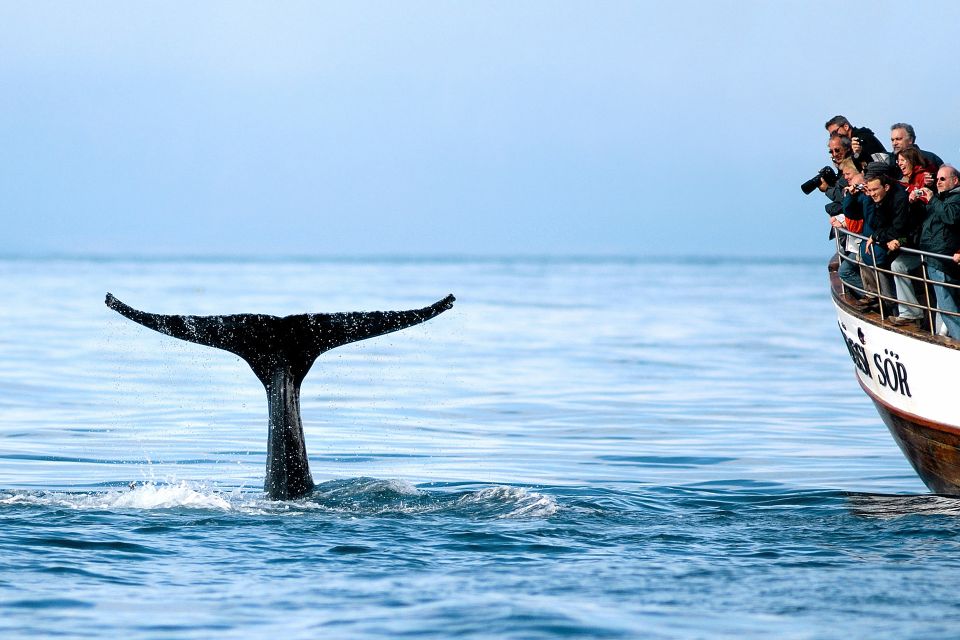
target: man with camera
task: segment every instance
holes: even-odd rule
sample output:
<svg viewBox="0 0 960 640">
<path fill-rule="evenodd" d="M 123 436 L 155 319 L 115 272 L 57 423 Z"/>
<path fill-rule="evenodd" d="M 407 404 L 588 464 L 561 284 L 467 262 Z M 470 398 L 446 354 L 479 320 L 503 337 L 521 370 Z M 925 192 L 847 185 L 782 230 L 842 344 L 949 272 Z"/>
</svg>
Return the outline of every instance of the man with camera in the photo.
<svg viewBox="0 0 960 640">
<path fill-rule="evenodd" d="M 882 154 L 886 156 L 887 152 L 870 128 L 853 127 L 847 118 L 838 114 L 826 122 L 825 127 L 831 136 L 835 134 L 845 137 L 850 138 L 853 158 L 859 169 L 863 170 L 870 161 L 883 161 L 885 157 L 876 157 L 875 154 Z"/>
<path fill-rule="evenodd" d="M 960 175 L 955 167 L 945 164 L 937 172 L 936 182 L 937 194 L 928 188 L 923 189 L 923 195 L 915 191 L 909 195 L 911 202 L 925 198 L 928 202 L 926 218 L 921 229 L 920 240 L 920 248 L 925 251 L 942 255 L 954 255 L 954 260 L 929 257 L 927 264 L 927 274 L 930 281 L 949 283 L 960 283 L 960 270 L 956 263 L 956 254 L 960 249 Z M 933 285 L 937 308 L 943 311 L 956 313 L 958 309 L 957 300 L 957 290 L 943 285 Z M 951 339 L 960 340 L 960 317 L 947 314 L 939 314 L 942 323 L 946 326 L 947 334 Z"/>
<path fill-rule="evenodd" d="M 844 189 L 849 185 L 840 173 L 841 164 L 847 159 L 852 159 L 852 146 L 849 138 L 833 133 L 828 140 L 828 152 L 836 168 L 836 173 L 830 175 L 823 170 L 819 173 L 820 179 L 819 189 L 832 201 L 824 207 L 830 216 L 842 215 L 842 202 L 844 195 Z"/>
<path fill-rule="evenodd" d="M 842 198 L 842 190 L 847 184 L 838 175 L 839 167 L 844 160 L 851 157 L 852 153 L 850 139 L 833 133 L 828 140 L 828 152 L 835 167 L 825 166 L 812 178 L 801 184 L 801 189 L 806 196 L 818 189 L 827 195 L 833 203 L 839 203 Z M 827 212 L 832 216 L 841 213 L 839 206 L 835 207 L 827 206 Z"/>
</svg>

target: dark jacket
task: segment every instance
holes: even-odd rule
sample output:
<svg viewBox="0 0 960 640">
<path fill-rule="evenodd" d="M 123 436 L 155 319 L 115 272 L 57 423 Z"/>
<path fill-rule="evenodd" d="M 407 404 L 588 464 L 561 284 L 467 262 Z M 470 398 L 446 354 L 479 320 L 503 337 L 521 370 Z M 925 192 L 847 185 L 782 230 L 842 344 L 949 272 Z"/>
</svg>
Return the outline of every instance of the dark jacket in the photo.
<svg viewBox="0 0 960 640">
<path fill-rule="evenodd" d="M 848 185 L 846 181 L 841 175 L 833 186 L 826 188 L 825 195 L 831 202 L 825 205 L 825 209 L 827 214 L 832 217 L 843 213 L 842 203 L 844 196 L 843 190 Z"/>
<path fill-rule="evenodd" d="M 935 175 L 937 171 L 944 163 L 940 157 L 933 152 L 925 151 L 921 149 L 920 153 L 926 165 L 928 170 L 932 169 L 932 173 Z"/>
<path fill-rule="evenodd" d="M 862 235 L 869 236 L 873 234 L 873 229 L 875 222 L 874 203 L 864 192 L 856 192 L 855 193 L 846 195 L 842 202 L 843 213 L 845 217 L 850 220 L 863 220 L 864 224 Z"/>
<path fill-rule="evenodd" d="M 953 255 L 960 247 L 960 186 L 942 194 L 936 194 L 927 205 L 926 218 L 921 228 L 919 246 L 922 250 L 943 255 Z M 956 274 L 956 265 L 952 260 L 948 263 L 942 259 L 930 258 L 933 263 L 945 273 Z"/>
<path fill-rule="evenodd" d="M 880 141 L 875 136 L 871 129 L 864 127 L 853 127 L 851 132 L 852 136 L 860 139 L 861 149 L 860 155 L 854 159 L 862 170 L 868 163 L 872 161 L 871 156 L 875 153 L 887 153 L 886 149 Z"/>
<path fill-rule="evenodd" d="M 875 236 L 875 230 L 878 223 L 875 208 L 875 204 L 871 198 L 864 193 L 858 193 L 854 195 L 847 195 L 843 201 L 843 212 L 845 217 L 854 220 L 862 219 L 864 223 L 861 235 L 868 237 Z M 876 260 L 878 266 L 889 266 L 888 252 L 884 243 L 874 243 L 872 247 L 868 252 L 867 241 L 860 244 L 859 250 L 862 262 L 872 266 L 873 260 L 870 256 L 871 251 Z"/>
<path fill-rule="evenodd" d="M 922 219 L 919 207 L 911 207 L 905 190 L 900 184 L 893 184 L 886 196 L 880 203 L 875 204 L 876 224 L 873 235 L 875 241 L 885 243 L 897 238 L 903 246 L 916 246 L 917 237 Z"/>
</svg>

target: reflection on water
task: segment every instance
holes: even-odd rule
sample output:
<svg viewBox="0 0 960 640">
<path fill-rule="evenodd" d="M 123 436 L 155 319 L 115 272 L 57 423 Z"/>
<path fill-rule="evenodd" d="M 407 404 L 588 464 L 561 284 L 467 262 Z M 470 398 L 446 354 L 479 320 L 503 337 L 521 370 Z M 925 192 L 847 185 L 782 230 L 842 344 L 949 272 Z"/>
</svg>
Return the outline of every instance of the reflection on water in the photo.
<svg viewBox="0 0 960 640">
<path fill-rule="evenodd" d="M 955 517 L 960 515 L 960 499 L 953 497 L 938 495 L 893 495 L 871 494 L 849 494 L 848 498 L 853 514 L 866 517 L 872 517 L 884 519 L 910 516 L 939 515 Z"/>
</svg>

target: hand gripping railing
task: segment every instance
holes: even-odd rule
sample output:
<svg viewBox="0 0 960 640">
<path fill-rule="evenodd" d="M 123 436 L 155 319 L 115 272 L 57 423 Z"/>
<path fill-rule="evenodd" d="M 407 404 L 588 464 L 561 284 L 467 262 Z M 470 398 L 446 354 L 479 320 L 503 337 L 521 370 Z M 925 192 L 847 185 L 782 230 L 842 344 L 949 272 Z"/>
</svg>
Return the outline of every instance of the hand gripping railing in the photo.
<svg viewBox="0 0 960 640">
<path fill-rule="evenodd" d="M 932 287 L 943 287 L 960 303 L 960 282 L 947 281 L 943 282 L 929 279 L 927 266 L 929 258 L 937 258 L 948 263 L 953 262 L 953 256 L 940 254 L 904 247 L 899 247 L 899 252 L 916 255 L 920 258 L 920 276 L 909 273 L 900 273 L 876 265 L 876 258 L 872 242 L 868 248 L 872 264 L 861 262 L 859 250 L 854 258 L 849 256 L 844 248 L 848 236 L 860 239 L 861 242 L 867 242 L 869 237 L 841 228 L 835 228 L 835 239 L 841 267 L 846 262 L 855 264 L 862 272 L 866 269 L 873 273 L 877 291 L 859 288 L 840 279 L 842 292 L 854 291 L 867 297 L 875 297 L 880 300 L 879 311 L 882 322 L 888 322 L 883 302 L 899 305 L 903 305 L 922 310 L 926 315 L 931 335 L 937 335 L 938 330 L 935 314 L 948 315 L 960 319 L 960 312 L 940 309 L 935 305 L 936 297 Z M 890 295 L 890 286 L 884 284 L 887 277 L 903 278 L 915 283 L 922 283 L 923 287 L 925 303 L 911 303 Z"/>
</svg>

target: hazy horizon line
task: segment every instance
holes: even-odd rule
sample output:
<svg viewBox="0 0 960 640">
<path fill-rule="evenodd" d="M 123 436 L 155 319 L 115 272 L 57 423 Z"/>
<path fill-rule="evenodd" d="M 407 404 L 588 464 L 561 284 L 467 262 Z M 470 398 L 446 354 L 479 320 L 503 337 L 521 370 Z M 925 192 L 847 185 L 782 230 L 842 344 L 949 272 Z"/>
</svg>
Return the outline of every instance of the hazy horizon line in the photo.
<svg viewBox="0 0 960 640">
<path fill-rule="evenodd" d="M 675 262 L 712 264 L 731 263 L 803 264 L 829 260 L 828 256 L 797 255 L 793 256 L 773 255 L 702 254 L 642 255 L 619 253 L 481 253 L 390 253 L 306 255 L 297 253 L 261 255 L 241 253 L 228 254 L 162 253 L 152 254 L 77 252 L 17 253 L 0 253 L 0 261 L 11 262 L 133 262 L 156 263 L 181 262 L 212 263 L 238 262 L 251 263 L 280 263 L 289 262 L 312 263 L 521 263 L 671 263 Z"/>
</svg>

